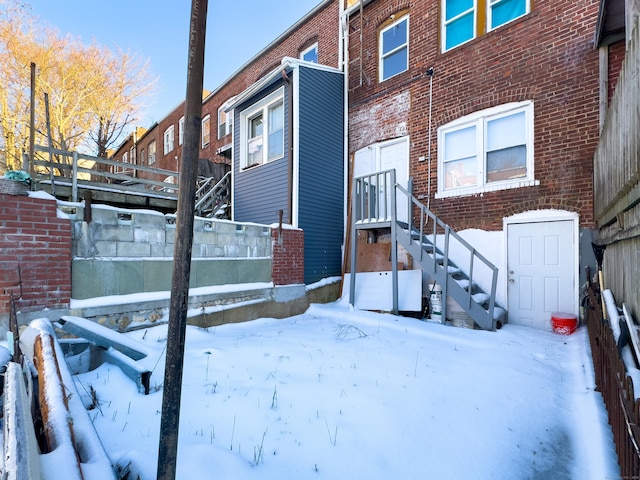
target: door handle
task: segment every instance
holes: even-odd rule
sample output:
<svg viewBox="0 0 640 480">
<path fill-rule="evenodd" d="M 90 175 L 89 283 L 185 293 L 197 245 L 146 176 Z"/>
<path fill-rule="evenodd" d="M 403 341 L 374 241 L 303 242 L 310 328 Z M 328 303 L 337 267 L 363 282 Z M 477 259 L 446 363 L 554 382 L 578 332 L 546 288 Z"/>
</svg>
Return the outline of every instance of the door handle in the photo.
<svg viewBox="0 0 640 480">
<path fill-rule="evenodd" d="M 511 278 L 512 279 L 507 280 L 510 282 L 508 283 L 514 283 L 515 281 L 515 280 Z"/>
</svg>

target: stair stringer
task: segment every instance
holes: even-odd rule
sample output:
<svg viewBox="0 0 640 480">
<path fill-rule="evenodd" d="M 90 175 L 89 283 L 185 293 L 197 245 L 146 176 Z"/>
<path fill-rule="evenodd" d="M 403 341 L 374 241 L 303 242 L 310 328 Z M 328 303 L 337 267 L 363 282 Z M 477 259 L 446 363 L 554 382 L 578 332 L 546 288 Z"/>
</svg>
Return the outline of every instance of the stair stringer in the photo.
<svg viewBox="0 0 640 480">
<path fill-rule="evenodd" d="M 481 328 L 488 330 L 495 331 L 497 326 L 501 326 L 504 310 L 495 305 L 494 312 L 490 312 L 491 308 L 487 309 L 474 300 L 469 291 L 461 286 L 447 271 L 447 261 L 442 265 L 434 255 L 424 250 L 419 240 L 415 241 L 408 230 L 398 227 L 396 231 L 396 241 L 404 248 L 429 276 L 442 286 L 443 294 L 454 299 Z M 446 297 L 443 301 L 443 315 L 446 315 Z"/>
</svg>

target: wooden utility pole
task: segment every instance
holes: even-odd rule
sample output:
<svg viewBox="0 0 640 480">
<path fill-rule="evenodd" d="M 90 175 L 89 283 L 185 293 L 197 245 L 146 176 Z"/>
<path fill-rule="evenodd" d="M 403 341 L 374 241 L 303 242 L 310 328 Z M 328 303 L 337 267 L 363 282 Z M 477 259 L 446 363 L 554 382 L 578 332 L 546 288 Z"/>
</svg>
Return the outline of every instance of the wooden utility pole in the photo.
<svg viewBox="0 0 640 480">
<path fill-rule="evenodd" d="M 184 140 L 180 173 L 176 230 L 168 331 L 158 459 L 157 480 L 175 480 L 176 475 L 180 408 L 184 353 L 194 221 L 194 212 L 201 127 L 204 56 L 207 9 L 207 0 L 192 0 L 189 38 Z"/>
</svg>

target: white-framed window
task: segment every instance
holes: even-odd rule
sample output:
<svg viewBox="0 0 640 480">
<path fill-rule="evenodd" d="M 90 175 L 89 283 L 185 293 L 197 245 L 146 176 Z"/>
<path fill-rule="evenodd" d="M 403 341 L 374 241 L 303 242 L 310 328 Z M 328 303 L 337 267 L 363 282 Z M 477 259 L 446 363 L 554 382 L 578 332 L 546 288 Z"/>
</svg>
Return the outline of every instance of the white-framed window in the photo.
<svg viewBox="0 0 640 480">
<path fill-rule="evenodd" d="M 233 119 L 232 112 L 225 112 L 226 103 L 218 109 L 218 139 L 220 139 L 232 132 L 233 123 Z"/>
<path fill-rule="evenodd" d="M 408 69 L 409 41 L 409 16 L 405 15 L 400 18 L 395 20 L 380 31 L 379 38 L 379 80 L 383 81 L 407 70 Z"/>
<path fill-rule="evenodd" d="M 140 164 L 144 166 L 146 158 L 145 157 L 145 153 L 146 153 L 144 148 L 143 147 L 140 151 Z"/>
<path fill-rule="evenodd" d="M 128 163 L 129 161 L 129 154 L 128 152 L 124 152 L 122 158 L 122 162 L 124 163 Z"/>
<path fill-rule="evenodd" d="M 282 87 L 259 102 L 240 113 L 241 129 L 240 154 L 240 168 L 243 169 L 263 164 L 284 157 L 284 88 Z"/>
<path fill-rule="evenodd" d="M 151 165 L 155 163 L 156 159 L 156 141 L 154 140 L 149 143 L 148 148 L 148 161 L 149 165 Z"/>
<path fill-rule="evenodd" d="M 134 146 L 131 146 L 129 152 L 130 163 L 135 164 L 136 164 L 136 151 Z"/>
<path fill-rule="evenodd" d="M 179 140 L 178 138 L 179 145 L 182 145 L 184 141 L 184 116 L 182 116 L 179 120 L 178 124 L 179 128 Z"/>
<path fill-rule="evenodd" d="M 315 43 L 306 49 L 302 51 L 300 55 L 300 59 L 309 62 L 318 63 L 318 43 Z"/>
<path fill-rule="evenodd" d="M 174 126 L 172 125 L 166 129 L 163 136 L 164 140 L 164 153 L 165 155 L 172 151 L 174 148 Z"/>
<path fill-rule="evenodd" d="M 206 115 L 202 120 L 201 125 L 201 131 L 202 147 L 209 145 L 211 137 L 210 134 L 210 115 Z"/>
<path fill-rule="evenodd" d="M 531 0 L 442 0 L 441 48 L 443 52 L 465 43 L 487 32 L 497 28 L 529 13 L 531 6 Z"/>
<path fill-rule="evenodd" d="M 533 134 L 534 110 L 532 101 L 526 101 L 502 105 L 468 115 L 443 126 L 438 129 L 438 198 L 479 193 L 497 190 L 535 185 L 533 154 L 534 147 Z"/>
</svg>

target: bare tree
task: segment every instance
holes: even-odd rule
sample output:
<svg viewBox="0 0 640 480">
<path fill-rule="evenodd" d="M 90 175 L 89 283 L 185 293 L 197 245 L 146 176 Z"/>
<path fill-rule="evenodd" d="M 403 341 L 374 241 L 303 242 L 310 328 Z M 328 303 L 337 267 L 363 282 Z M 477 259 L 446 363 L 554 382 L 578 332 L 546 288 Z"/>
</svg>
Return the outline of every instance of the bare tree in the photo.
<svg viewBox="0 0 640 480">
<path fill-rule="evenodd" d="M 36 144 L 46 145 L 44 92 L 48 94 L 52 145 L 63 150 L 82 150 L 105 157 L 107 149 L 120 140 L 127 129 L 133 125 L 144 103 L 155 90 L 155 81 L 149 76 L 149 63 L 134 54 L 111 50 L 94 42 L 89 45 L 70 35 L 62 35 L 53 27 L 40 25 L 31 14 L 28 6 L 15 0 L 0 0 L 0 85 L 0 163 L 0 168 L 14 168 L 20 164 L 21 153 L 28 146 L 30 65 L 34 61 L 37 70 L 36 95 Z"/>
</svg>

